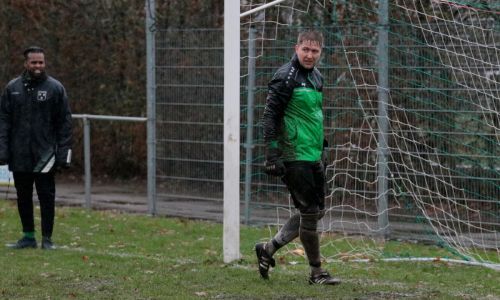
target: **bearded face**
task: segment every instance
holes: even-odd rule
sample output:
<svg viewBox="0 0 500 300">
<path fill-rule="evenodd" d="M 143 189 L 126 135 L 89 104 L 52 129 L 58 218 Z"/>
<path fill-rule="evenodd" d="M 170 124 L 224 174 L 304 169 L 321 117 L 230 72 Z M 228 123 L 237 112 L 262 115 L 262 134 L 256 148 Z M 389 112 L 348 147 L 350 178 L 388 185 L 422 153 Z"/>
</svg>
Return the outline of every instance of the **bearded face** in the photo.
<svg viewBox="0 0 500 300">
<path fill-rule="evenodd" d="M 45 63 L 44 54 L 42 53 L 29 53 L 26 60 L 24 64 L 25 68 L 28 72 L 32 78 L 41 78 L 45 73 Z"/>
</svg>

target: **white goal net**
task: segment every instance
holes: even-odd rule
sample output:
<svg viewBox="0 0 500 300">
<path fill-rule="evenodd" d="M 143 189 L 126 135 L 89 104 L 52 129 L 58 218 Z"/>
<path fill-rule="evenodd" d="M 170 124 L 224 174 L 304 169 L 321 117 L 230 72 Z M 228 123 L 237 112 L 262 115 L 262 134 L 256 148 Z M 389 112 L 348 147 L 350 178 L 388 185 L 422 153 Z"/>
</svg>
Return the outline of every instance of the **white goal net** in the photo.
<svg viewBox="0 0 500 300">
<path fill-rule="evenodd" d="M 259 123 L 265 101 L 266 85 L 275 70 L 290 59 L 297 34 L 306 28 L 319 30 L 325 35 L 325 47 L 319 68 L 325 78 L 324 101 L 325 126 L 329 147 L 327 214 L 322 221 L 322 230 L 333 239 L 323 239 L 322 251 L 330 259 L 358 259 L 397 258 L 405 255 L 380 247 L 380 239 L 430 242 L 449 250 L 451 258 L 500 267 L 500 2 L 493 0 L 477 1 L 403 0 L 387 1 L 249 1 L 241 0 L 241 70 L 242 143 L 250 142 L 254 146 L 250 163 L 256 166 L 263 163 L 262 129 Z M 263 174 L 261 169 L 253 167 L 250 184 L 245 185 L 253 207 L 271 206 L 277 213 L 275 224 L 280 225 L 292 212 L 285 187 L 278 181 Z M 335 240 L 347 242 L 349 248 L 337 249 Z M 246 105 L 246 94 L 252 89 L 252 106 Z M 256 114 L 250 120 L 246 112 L 251 108 Z M 385 13 L 378 3 L 388 3 Z"/>
</svg>

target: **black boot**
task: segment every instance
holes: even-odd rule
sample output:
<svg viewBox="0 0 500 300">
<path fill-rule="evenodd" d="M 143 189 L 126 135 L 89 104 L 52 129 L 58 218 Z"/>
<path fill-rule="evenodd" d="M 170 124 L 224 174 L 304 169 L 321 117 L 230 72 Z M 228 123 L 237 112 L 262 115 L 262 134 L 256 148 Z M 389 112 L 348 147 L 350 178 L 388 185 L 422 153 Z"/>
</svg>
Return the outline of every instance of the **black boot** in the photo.
<svg viewBox="0 0 500 300">
<path fill-rule="evenodd" d="M 337 285 L 341 283 L 341 280 L 337 278 L 331 277 L 331 275 L 326 271 L 322 271 L 322 272 L 315 274 L 311 274 L 309 281 L 310 284 L 331 285 Z"/>
<path fill-rule="evenodd" d="M 24 237 L 19 240 L 15 243 L 8 244 L 6 245 L 8 248 L 15 249 L 34 248 L 35 248 L 37 247 L 37 243 L 35 238 L 32 238 L 24 236 Z"/>
<path fill-rule="evenodd" d="M 56 248 L 53 243 L 50 237 L 42 237 L 42 244 L 41 248 L 45 250 L 52 250 L 56 249 Z"/>
<path fill-rule="evenodd" d="M 268 273 L 270 267 L 275 267 L 275 260 L 266 252 L 265 247 L 264 248 L 265 243 L 259 243 L 255 245 L 256 254 L 258 261 L 259 272 L 261 276 L 264 280 L 269 278 Z"/>
</svg>

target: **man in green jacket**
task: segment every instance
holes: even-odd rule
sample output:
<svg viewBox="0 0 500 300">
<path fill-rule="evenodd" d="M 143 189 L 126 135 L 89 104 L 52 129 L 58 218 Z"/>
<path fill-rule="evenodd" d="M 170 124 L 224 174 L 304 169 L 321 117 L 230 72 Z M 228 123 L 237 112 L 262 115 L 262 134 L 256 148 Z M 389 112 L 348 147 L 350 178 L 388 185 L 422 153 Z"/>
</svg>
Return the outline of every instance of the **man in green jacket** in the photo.
<svg viewBox="0 0 500 300">
<path fill-rule="evenodd" d="M 294 56 L 291 61 L 279 68 L 270 82 L 263 119 L 266 154 L 265 170 L 267 174 L 280 177 L 286 185 L 299 212 L 293 215 L 269 242 L 256 244 L 255 248 L 258 261 L 260 274 L 264 279 L 268 279 L 269 268 L 275 266 L 275 260 L 271 257 L 280 248 L 299 237 L 305 250 L 311 270 L 309 284 L 340 284 L 340 279 L 331 277 L 329 273 L 321 267 L 321 259 L 317 226 L 325 211 L 325 177 L 324 168 L 321 158 L 325 143 L 324 137 L 322 104 L 323 96 L 323 78 L 316 66 L 321 56 L 323 43 L 323 35 L 313 30 L 299 34 Z"/>
</svg>

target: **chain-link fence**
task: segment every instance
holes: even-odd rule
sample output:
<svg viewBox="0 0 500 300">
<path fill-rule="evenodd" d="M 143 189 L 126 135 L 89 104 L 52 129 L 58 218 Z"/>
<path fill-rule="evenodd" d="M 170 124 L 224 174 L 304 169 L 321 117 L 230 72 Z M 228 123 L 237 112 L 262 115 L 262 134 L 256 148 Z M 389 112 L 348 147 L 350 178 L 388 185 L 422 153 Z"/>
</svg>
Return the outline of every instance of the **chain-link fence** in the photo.
<svg viewBox="0 0 500 300">
<path fill-rule="evenodd" d="M 223 159 L 222 155 L 223 107 L 223 35 L 220 30 L 189 30 L 163 31 L 159 30 L 157 34 L 157 152 L 157 199 L 168 198 L 204 199 L 218 201 L 222 199 L 222 181 Z"/>
<path fill-rule="evenodd" d="M 488 81 L 488 86 L 476 78 L 465 77 L 457 78 L 456 70 L 459 66 L 470 68 L 467 62 L 453 61 L 451 66 L 442 63 L 439 52 L 423 42 L 427 37 L 413 27 L 393 24 L 390 31 L 389 72 L 391 99 L 388 109 L 391 126 L 389 133 L 390 162 L 389 167 L 391 177 L 387 191 L 391 221 L 415 223 L 425 212 L 429 203 L 435 206 L 436 197 L 452 199 L 453 207 L 448 203 L 441 206 L 459 212 L 463 203 L 477 210 L 477 216 L 471 216 L 469 211 L 463 211 L 464 220 L 498 230 L 500 225 L 500 169 L 498 139 L 498 110 L 485 110 L 489 95 L 500 95 L 498 80 Z M 160 30 L 156 33 L 157 44 L 157 193 L 159 201 L 173 199 L 222 201 L 223 183 L 223 31 L 216 29 Z M 338 206 L 338 213 L 357 218 L 357 207 L 364 207 L 376 211 L 377 185 L 377 141 L 373 138 L 377 132 L 377 81 L 376 28 L 369 25 L 350 25 L 339 27 L 323 28 L 325 47 L 320 69 L 326 79 L 324 93 L 325 135 L 330 144 L 327 174 L 331 194 L 328 198 L 332 207 Z M 263 174 L 264 153 L 260 120 L 263 112 L 268 82 L 277 68 L 291 58 L 298 28 L 279 28 L 279 39 L 256 42 L 255 81 L 252 106 L 248 106 L 248 60 L 241 60 L 241 201 L 247 201 L 246 216 L 251 221 L 253 208 L 288 206 L 288 194 L 280 181 Z M 482 74 L 491 70 L 491 64 L 499 64 L 495 48 L 484 47 L 469 55 L 483 56 L 488 63 L 472 66 Z M 247 31 L 243 31 L 241 57 L 248 55 Z M 485 38 L 485 43 L 494 43 L 500 39 L 498 30 Z M 459 47 L 450 41 L 442 41 L 450 51 Z M 251 176 L 244 176 L 248 163 L 251 167 Z M 476 89 L 465 83 L 471 80 L 476 84 Z M 481 88 L 488 88 L 488 95 L 481 94 Z M 415 204 L 415 193 L 423 203 Z M 247 136 L 248 125 L 252 127 L 251 137 Z M 408 181 L 414 181 L 417 188 L 409 186 Z M 465 52 L 474 51 L 461 45 Z M 468 68 L 461 73 L 472 74 Z M 335 205 L 342 198 L 342 205 Z"/>
</svg>

